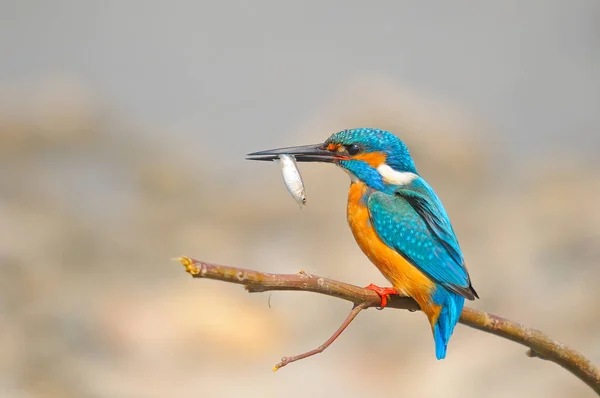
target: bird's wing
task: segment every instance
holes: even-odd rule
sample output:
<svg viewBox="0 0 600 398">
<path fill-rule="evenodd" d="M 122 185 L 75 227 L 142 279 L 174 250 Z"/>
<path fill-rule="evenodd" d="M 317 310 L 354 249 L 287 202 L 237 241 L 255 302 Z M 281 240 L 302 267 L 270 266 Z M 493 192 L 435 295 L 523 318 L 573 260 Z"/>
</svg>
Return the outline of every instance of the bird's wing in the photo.
<svg viewBox="0 0 600 398">
<path fill-rule="evenodd" d="M 368 202 L 368 206 L 371 222 L 379 237 L 389 246 L 395 249 L 413 265 L 435 282 L 469 299 L 473 299 L 478 296 L 471 285 L 458 242 L 446 213 L 441 203 L 433 191 L 425 181 L 419 178 L 408 186 L 399 187 L 393 194 L 381 192 L 375 192 L 370 195 Z"/>
</svg>

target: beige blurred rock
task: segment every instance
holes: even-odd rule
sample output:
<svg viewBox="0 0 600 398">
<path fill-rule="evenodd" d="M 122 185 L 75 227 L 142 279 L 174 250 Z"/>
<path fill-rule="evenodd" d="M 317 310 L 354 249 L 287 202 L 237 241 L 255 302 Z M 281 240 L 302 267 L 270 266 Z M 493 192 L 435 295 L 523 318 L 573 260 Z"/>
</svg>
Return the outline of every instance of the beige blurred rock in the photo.
<svg viewBox="0 0 600 398">
<path fill-rule="evenodd" d="M 103 305 L 101 318 L 106 326 L 105 333 L 110 336 L 113 342 L 131 355 L 143 357 L 148 353 L 154 356 L 170 355 L 175 357 L 201 355 L 198 360 L 207 355 L 217 355 L 223 358 L 247 357 L 272 352 L 280 348 L 280 338 L 285 330 L 271 311 L 266 308 L 259 308 L 235 295 L 228 294 L 229 289 L 221 289 L 214 282 L 197 280 L 192 284 L 184 284 L 174 286 L 167 290 L 163 288 L 142 293 L 121 292 L 118 296 L 114 296 Z"/>
<path fill-rule="evenodd" d="M 5 95 L 11 95 L 11 99 L 0 98 L 0 153 L 12 154 L 16 151 L 26 154 L 32 151 L 37 151 L 49 146 L 67 145 L 72 147 L 90 143 L 95 137 L 101 118 L 98 110 L 98 106 L 93 99 L 90 91 L 79 81 L 57 77 L 52 77 L 34 82 L 29 82 L 26 89 L 29 95 L 17 97 L 12 96 L 13 91 L 21 92 L 23 88 L 5 89 Z"/>
</svg>

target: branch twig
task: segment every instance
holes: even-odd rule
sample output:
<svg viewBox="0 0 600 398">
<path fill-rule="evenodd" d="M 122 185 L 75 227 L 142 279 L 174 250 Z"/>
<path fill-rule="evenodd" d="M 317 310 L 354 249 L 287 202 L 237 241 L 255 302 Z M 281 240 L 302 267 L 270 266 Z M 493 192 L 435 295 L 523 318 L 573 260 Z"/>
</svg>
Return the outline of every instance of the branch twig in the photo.
<svg viewBox="0 0 600 398">
<path fill-rule="evenodd" d="M 185 267 L 187 272 L 196 278 L 206 278 L 244 285 L 249 292 L 259 292 L 283 290 L 308 291 L 340 298 L 354 303 L 354 307 L 345 321 L 332 337 L 316 349 L 300 355 L 283 358 L 281 362 L 275 366 L 274 370 L 293 362 L 322 352 L 340 335 L 361 310 L 380 305 L 381 299 L 375 292 L 349 284 L 309 274 L 302 271 L 297 274 L 274 274 L 207 263 L 187 257 L 177 258 Z M 465 307 L 460 318 L 460 323 L 510 340 L 528 347 L 527 356 L 541 358 L 558 364 L 579 378 L 600 395 L 600 369 L 578 352 L 548 337 L 541 332 L 492 314 Z M 411 297 L 392 295 L 386 308 L 404 309 L 411 311 L 421 310 L 418 305 Z"/>
<path fill-rule="evenodd" d="M 368 308 L 367 303 L 362 303 L 353 307 L 346 319 L 342 324 L 330 338 L 323 344 L 315 349 L 312 350 L 305 353 L 289 357 L 283 357 L 281 361 L 273 368 L 273 371 L 276 371 L 280 368 L 285 366 L 290 363 L 318 354 L 322 352 L 334 342 L 342 333 L 346 328 L 354 319 L 358 314 L 361 310 Z"/>
</svg>

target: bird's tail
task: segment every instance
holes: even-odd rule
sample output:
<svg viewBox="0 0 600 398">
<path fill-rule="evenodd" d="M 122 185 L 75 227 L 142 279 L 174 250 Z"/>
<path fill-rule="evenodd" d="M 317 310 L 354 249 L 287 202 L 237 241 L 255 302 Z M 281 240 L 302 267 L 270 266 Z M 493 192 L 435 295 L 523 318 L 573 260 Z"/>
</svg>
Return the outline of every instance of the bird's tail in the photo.
<svg viewBox="0 0 600 398">
<path fill-rule="evenodd" d="M 449 291 L 442 287 L 438 286 L 435 293 L 432 297 L 434 304 L 441 306 L 440 312 L 436 320 L 432 325 L 436 351 L 437 360 L 445 358 L 448 343 L 462 312 L 465 299 L 459 294 Z M 432 321 L 436 318 L 430 318 Z"/>
</svg>

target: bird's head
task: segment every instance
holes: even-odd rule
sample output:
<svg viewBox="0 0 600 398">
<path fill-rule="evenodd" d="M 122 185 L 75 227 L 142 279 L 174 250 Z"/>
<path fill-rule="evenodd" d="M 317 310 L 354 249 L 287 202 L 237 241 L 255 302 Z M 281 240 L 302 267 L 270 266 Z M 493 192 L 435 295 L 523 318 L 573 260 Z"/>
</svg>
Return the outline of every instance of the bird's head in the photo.
<svg viewBox="0 0 600 398">
<path fill-rule="evenodd" d="M 247 154 L 249 160 L 275 160 L 279 154 L 289 154 L 294 156 L 298 162 L 324 162 L 337 164 L 349 173 L 353 181 L 361 181 L 373 188 L 379 190 L 384 190 L 388 187 L 407 184 L 418 177 L 416 169 L 407 147 L 398 137 L 388 131 L 370 128 L 355 128 L 341 131 L 333 134 L 325 142 L 320 144 L 274 149 Z"/>
</svg>

